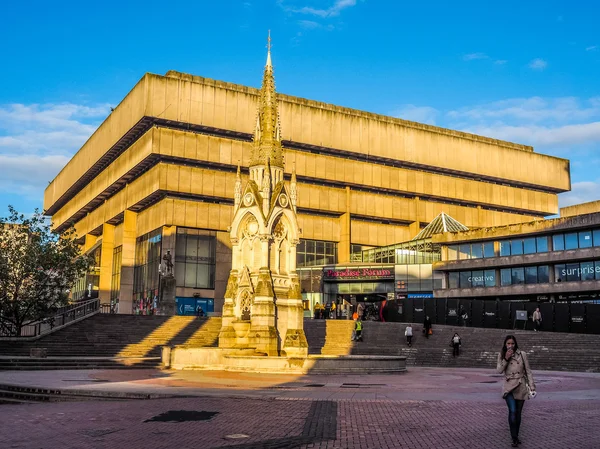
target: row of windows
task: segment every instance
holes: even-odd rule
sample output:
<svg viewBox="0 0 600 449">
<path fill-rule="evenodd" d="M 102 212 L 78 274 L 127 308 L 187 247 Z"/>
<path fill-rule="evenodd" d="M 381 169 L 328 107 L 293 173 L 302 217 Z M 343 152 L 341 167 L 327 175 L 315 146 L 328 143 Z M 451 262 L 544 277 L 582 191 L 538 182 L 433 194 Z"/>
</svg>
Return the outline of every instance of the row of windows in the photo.
<svg viewBox="0 0 600 449">
<path fill-rule="evenodd" d="M 518 238 L 498 241 L 499 247 L 498 256 L 505 256 L 530 254 L 594 247 L 600 247 L 600 229 L 566 233 L 555 234 L 551 236 L 546 236 L 523 238 Z M 488 242 L 468 243 L 448 246 L 448 260 L 460 260 L 484 258 L 491 258 L 497 256 L 494 249 L 494 242 L 490 241 Z M 550 238 L 552 242 L 552 248 L 550 248 Z"/>
<path fill-rule="evenodd" d="M 516 267 L 500 269 L 500 286 L 527 284 L 549 283 L 551 281 L 550 276 L 550 266 L 546 265 L 540 266 Z M 600 280 L 600 260 L 576 263 L 560 264 L 553 265 L 554 273 L 554 282 L 566 282 L 581 281 Z M 448 275 L 448 283 L 449 288 L 462 288 L 493 287 L 497 287 L 496 275 L 497 271 L 493 269 L 489 270 L 483 270 L 450 272 Z"/>
<path fill-rule="evenodd" d="M 600 246 L 600 229 L 596 229 L 594 230 L 590 230 L 560 234 L 556 234 L 552 236 L 554 250 L 569 250 L 574 249 L 596 247 Z"/>
<path fill-rule="evenodd" d="M 519 267 L 500 269 L 500 285 L 503 286 L 523 284 L 528 284 L 549 283 L 549 266 L 545 265 L 543 266 Z M 450 272 L 448 280 L 449 288 L 490 288 L 498 286 L 497 279 L 497 271 L 493 269 L 489 270 L 478 270 L 470 271 Z"/>
<path fill-rule="evenodd" d="M 549 266 L 546 265 L 542 266 L 520 267 L 502 269 L 500 271 L 501 285 L 503 286 L 525 284 L 531 284 L 546 283 L 550 282 L 549 277 Z"/>
<path fill-rule="evenodd" d="M 600 280 L 600 261 L 588 261 L 590 262 L 572 263 L 555 265 L 555 281 L 558 282 L 583 281 L 590 280 Z"/>
<path fill-rule="evenodd" d="M 297 247 L 297 259 L 296 263 L 297 267 L 306 267 L 318 265 L 322 265 L 337 264 L 337 242 L 310 240 L 301 239 Z"/>
<path fill-rule="evenodd" d="M 162 234 L 162 228 L 143 235 L 136 239 L 136 248 L 134 274 L 134 286 L 133 293 L 138 294 L 147 293 L 148 297 L 152 296 L 154 291 L 158 290 L 159 276 L 159 266 L 161 262 Z"/>
</svg>

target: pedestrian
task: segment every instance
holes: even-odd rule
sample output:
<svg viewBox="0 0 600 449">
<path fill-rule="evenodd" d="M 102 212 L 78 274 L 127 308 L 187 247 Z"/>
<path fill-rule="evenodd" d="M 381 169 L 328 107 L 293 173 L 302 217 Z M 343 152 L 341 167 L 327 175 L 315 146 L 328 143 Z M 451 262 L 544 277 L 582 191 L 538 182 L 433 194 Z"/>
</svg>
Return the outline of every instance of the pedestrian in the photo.
<svg viewBox="0 0 600 449">
<path fill-rule="evenodd" d="M 362 336 L 362 330 L 363 326 L 362 321 L 360 318 L 355 322 L 355 340 L 358 341 L 363 341 Z"/>
<path fill-rule="evenodd" d="M 539 331 L 541 327 L 542 317 L 542 315 L 539 307 L 537 307 L 533 314 L 532 318 L 534 323 L 534 331 Z"/>
<path fill-rule="evenodd" d="M 508 418 L 510 431 L 512 440 L 512 447 L 517 447 L 521 442 L 519 439 L 519 433 L 522 411 L 525 400 L 529 397 L 534 397 L 536 388 L 533 376 L 528 361 L 526 354 L 518 348 L 517 340 L 514 336 L 508 335 L 505 339 L 501 352 L 498 354 L 497 365 L 497 369 L 498 373 L 504 374 L 503 391 L 503 398 L 505 399 L 509 412 Z"/>
<path fill-rule="evenodd" d="M 424 322 L 423 327 L 425 334 L 426 338 L 428 338 L 432 333 L 432 328 L 431 321 L 429 316 L 426 316 Z"/>
<path fill-rule="evenodd" d="M 406 328 L 405 331 L 405 335 L 407 344 L 410 348 L 412 345 L 412 340 L 413 332 L 412 325 L 409 323 Z"/>
<path fill-rule="evenodd" d="M 454 333 L 453 337 L 452 337 L 450 342 L 450 346 L 453 347 L 453 357 L 459 356 L 460 347 L 461 343 L 461 339 L 458 333 Z"/>
<path fill-rule="evenodd" d="M 197 318 L 198 317 L 204 317 L 204 312 L 201 306 L 199 304 L 196 311 Z"/>
<path fill-rule="evenodd" d="M 331 306 L 331 317 L 332 319 L 336 319 L 336 311 L 337 309 L 336 302 L 334 301 Z"/>
</svg>

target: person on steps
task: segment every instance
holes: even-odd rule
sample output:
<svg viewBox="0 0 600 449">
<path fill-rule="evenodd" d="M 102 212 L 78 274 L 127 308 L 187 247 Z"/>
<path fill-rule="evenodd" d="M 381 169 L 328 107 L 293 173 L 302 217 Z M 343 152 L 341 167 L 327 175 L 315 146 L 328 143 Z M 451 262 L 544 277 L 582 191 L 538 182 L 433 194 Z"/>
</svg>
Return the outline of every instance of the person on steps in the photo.
<svg viewBox="0 0 600 449">
<path fill-rule="evenodd" d="M 355 325 L 355 341 L 363 341 L 362 336 L 362 330 L 363 326 L 362 321 L 360 318 L 356 320 Z"/>
<path fill-rule="evenodd" d="M 534 323 L 534 331 L 539 331 L 541 327 L 542 317 L 542 315 L 539 307 L 537 307 L 532 316 L 532 319 Z"/>
<path fill-rule="evenodd" d="M 505 399 L 509 412 L 508 418 L 511 437 L 512 439 L 512 447 L 516 447 L 520 444 L 519 435 L 523 405 L 527 398 L 535 396 L 536 389 L 534 379 L 525 352 L 519 349 L 516 338 L 509 334 L 505 339 L 497 360 L 497 373 L 504 374 L 503 391 L 503 398 Z"/>
<path fill-rule="evenodd" d="M 407 344 L 410 348 L 412 345 L 412 338 L 413 334 L 412 325 L 409 323 L 406 328 L 405 331 L 405 335 Z"/>
<path fill-rule="evenodd" d="M 460 347 L 461 343 L 461 339 L 458 333 L 454 333 L 449 346 L 453 347 L 453 357 L 455 357 L 459 356 Z"/>
<path fill-rule="evenodd" d="M 426 338 L 428 338 L 432 333 L 432 326 L 431 321 L 429 316 L 426 316 L 424 322 L 423 327 L 425 334 Z"/>
</svg>

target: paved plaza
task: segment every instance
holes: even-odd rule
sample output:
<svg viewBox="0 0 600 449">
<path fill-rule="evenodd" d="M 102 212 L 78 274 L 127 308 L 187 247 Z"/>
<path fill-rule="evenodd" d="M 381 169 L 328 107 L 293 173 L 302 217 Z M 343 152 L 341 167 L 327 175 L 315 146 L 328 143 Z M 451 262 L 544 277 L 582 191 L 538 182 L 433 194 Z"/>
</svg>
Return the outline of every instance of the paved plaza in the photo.
<svg viewBox="0 0 600 449">
<path fill-rule="evenodd" d="M 326 375 L 282 376 L 217 372 L 166 372 L 153 370 L 0 372 L 0 385 L 29 385 L 88 395 L 87 401 L 0 405 L 0 448 L 219 448 L 482 448 L 489 449 L 510 447 L 506 407 L 500 395 L 500 378 L 493 370 L 471 369 L 410 368 L 407 373 L 392 375 Z M 537 371 L 538 396 L 525 404 L 521 434 L 522 448 L 600 448 L 600 374 Z M 151 399 L 127 399 L 142 394 Z"/>
</svg>

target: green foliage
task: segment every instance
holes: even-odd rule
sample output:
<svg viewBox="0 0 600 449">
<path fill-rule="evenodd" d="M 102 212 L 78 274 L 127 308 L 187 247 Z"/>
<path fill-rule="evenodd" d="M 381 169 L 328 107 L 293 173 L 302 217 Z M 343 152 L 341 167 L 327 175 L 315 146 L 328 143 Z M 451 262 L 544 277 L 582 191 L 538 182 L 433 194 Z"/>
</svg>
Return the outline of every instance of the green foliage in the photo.
<svg viewBox="0 0 600 449">
<path fill-rule="evenodd" d="M 46 317 L 58 308 L 67 304 L 69 290 L 77 280 L 89 270 L 92 261 L 89 257 L 81 254 L 79 246 L 75 240 L 75 231 L 73 227 L 60 234 L 52 229 L 49 220 L 37 210 L 30 218 L 19 213 L 9 205 L 9 216 L 0 220 L 0 330 L 9 330 L 17 336 L 23 324 Z"/>
</svg>

